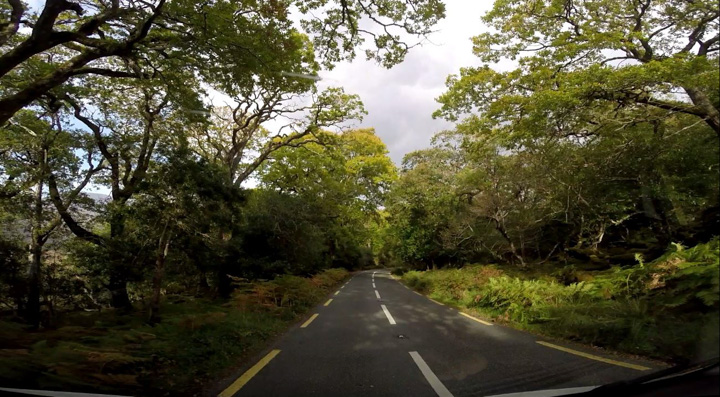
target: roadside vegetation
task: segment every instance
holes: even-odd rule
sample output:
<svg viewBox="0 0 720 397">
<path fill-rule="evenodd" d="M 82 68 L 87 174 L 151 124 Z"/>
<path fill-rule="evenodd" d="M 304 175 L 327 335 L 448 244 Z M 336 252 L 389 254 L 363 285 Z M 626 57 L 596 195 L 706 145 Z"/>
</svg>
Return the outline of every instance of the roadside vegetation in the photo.
<svg viewBox="0 0 720 397">
<path fill-rule="evenodd" d="M 407 154 L 386 201 L 381 262 L 396 270 L 407 284 L 431 297 L 534 332 L 674 361 L 718 356 L 718 256 L 720 169 L 720 103 L 718 55 L 718 8 L 711 2 L 680 3 L 665 1 L 519 1 L 497 1 L 482 20 L 492 28 L 473 38 L 473 50 L 481 66 L 465 67 L 447 79 L 447 90 L 437 99 L 441 106 L 433 115 L 454 123 L 453 127 L 435 135 L 432 147 Z M 504 60 L 503 70 L 494 66 Z"/>
<path fill-rule="evenodd" d="M 156 395 L 189 395 L 199 393 L 212 381 L 225 374 L 249 355 L 264 347 L 271 338 L 283 331 L 348 277 L 349 271 L 342 269 L 327 269 L 310 278 L 286 275 L 265 282 L 237 280 L 237 288 L 229 301 L 168 294 L 162 306 L 163 320 L 160 324 L 148 324 L 146 320 L 149 308 L 122 315 L 111 309 L 100 312 L 71 312 L 62 314 L 54 328 L 41 332 L 25 332 L 23 324 L 0 320 L 0 376 L 3 380 L 3 387 L 26 387 L 29 383 L 45 389 Z"/>
<path fill-rule="evenodd" d="M 655 261 L 634 266 L 597 270 L 583 271 L 571 266 L 562 268 L 547 266 L 528 272 L 491 265 L 470 265 L 457 269 L 404 272 L 401 280 L 414 289 L 440 301 L 492 320 L 543 335 L 571 340 L 613 350 L 655 358 L 677 363 L 712 358 L 718 356 L 719 332 L 718 302 L 720 298 L 718 257 L 719 241 L 715 240 L 687 249 L 679 245 Z"/>
</svg>

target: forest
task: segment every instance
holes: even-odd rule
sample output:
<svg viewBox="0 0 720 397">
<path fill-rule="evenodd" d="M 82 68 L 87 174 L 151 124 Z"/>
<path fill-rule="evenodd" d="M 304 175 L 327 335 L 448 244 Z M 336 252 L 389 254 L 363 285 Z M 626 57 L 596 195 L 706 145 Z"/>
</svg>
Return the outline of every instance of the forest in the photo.
<svg viewBox="0 0 720 397">
<path fill-rule="evenodd" d="M 360 97 L 341 88 L 320 86 L 318 74 L 360 56 L 391 69 L 430 34 L 446 12 L 441 0 L 255 1 L 87 1 L 49 0 L 39 6 L 12 0 L 0 3 L 0 374 L 4 384 L 96 390 L 191 393 L 296 321 L 354 270 L 388 268 L 409 286 L 444 301 L 534 331 L 666 360 L 688 360 L 718 329 L 718 232 L 720 228 L 720 123 L 719 10 L 712 1 L 497 0 L 482 20 L 490 29 L 471 38 L 478 63 L 449 76 L 433 117 L 451 122 L 454 128 L 437 132 L 429 148 L 410 152 L 397 167 L 373 127 L 360 125 L 366 112 Z M 515 66 L 505 71 L 492 67 L 503 59 Z M 652 328 L 675 331 L 648 335 Z"/>
</svg>

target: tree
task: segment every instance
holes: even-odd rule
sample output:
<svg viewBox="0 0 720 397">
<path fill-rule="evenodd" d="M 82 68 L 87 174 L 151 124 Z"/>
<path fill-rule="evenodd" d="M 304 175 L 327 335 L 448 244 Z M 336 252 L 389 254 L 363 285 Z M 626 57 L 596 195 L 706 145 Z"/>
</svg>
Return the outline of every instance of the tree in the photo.
<svg viewBox="0 0 720 397">
<path fill-rule="evenodd" d="M 221 169 L 201 159 L 197 159 L 186 147 L 170 147 L 171 152 L 163 154 L 166 161 L 153 164 L 148 171 L 147 181 L 142 192 L 136 195 L 128 216 L 133 237 L 141 240 L 140 245 L 151 248 L 147 258 L 148 266 L 152 268 L 152 276 L 149 321 L 154 323 L 159 321 L 161 293 L 166 277 L 166 262 L 170 259 L 179 262 L 186 258 L 193 266 L 183 270 L 176 262 L 174 274 L 180 277 L 205 279 L 205 271 L 224 257 L 227 248 L 217 242 L 212 233 L 214 229 L 231 227 L 232 213 L 241 211 L 238 204 L 244 202 L 244 192 L 227 181 Z"/>
<path fill-rule="evenodd" d="M 397 32 L 420 36 L 429 33 L 432 25 L 444 16 L 444 6 L 437 0 L 425 0 L 418 3 L 396 0 L 385 2 L 355 0 L 336 3 L 308 1 L 261 3 L 237 0 L 202 3 L 187 0 L 175 1 L 158 0 L 149 2 L 125 1 L 76 2 L 68 0 L 50 0 L 38 11 L 29 10 L 21 0 L 9 0 L 0 6 L 0 124 L 6 123 L 16 112 L 42 98 L 52 91 L 63 91 L 78 78 L 95 75 L 117 78 L 171 78 L 172 70 L 187 69 L 209 84 L 229 87 L 239 81 L 243 85 L 257 76 L 282 77 L 282 73 L 301 73 L 306 72 L 285 63 L 305 42 L 294 27 L 289 15 L 294 5 L 302 13 L 304 26 L 314 37 L 314 46 L 327 67 L 340 60 L 354 57 L 356 49 L 368 35 L 374 37 L 375 48 L 368 48 L 368 57 L 382 59 L 386 67 L 400 62 L 407 50 Z M 385 33 L 379 35 L 359 26 L 362 16 L 381 26 Z"/>
<path fill-rule="evenodd" d="M 433 266 L 447 262 L 451 254 L 445 248 L 440 236 L 451 228 L 451 223 L 458 213 L 460 199 L 456 194 L 456 176 L 462 167 L 460 154 L 448 148 L 434 148 L 413 152 L 405 156 L 400 176 L 390 189 L 387 205 L 389 235 L 396 246 L 390 248 L 402 261 L 417 265 L 424 264 Z M 461 244 L 458 244 L 449 251 L 457 252 Z"/>
<path fill-rule="evenodd" d="M 690 245 L 709 240 L 709 225 L 715 222 L 718 196 L 714 190 L 720 182 L 714 131 L 687 115 L 677 114 L 654 124 L 641 123 L 623 128 L 613 128 L 581 140 L 552 136 L 525 140 L 520 147 L 506 148 L 502 136 L 496 139 L 466 132 L 443 132 L 436 138 L 433 148 L 412 153 L 405 158 L 403 172 L 391 191 L 387 206 L 390 250 L 397 258 L 418 265 L 459 265 L 475 261 L 493 261 L 527 266 L 551 260 L 606 266 L 612 263 L 635 264 L 634 252 L 651 259 L 663 253 L 672 241 Z"/>
<path fill-rule="evenodd" d="M 186 120 L 185 113 L 179 110 L 177 102 L 170 102 L 170 92 L 159 87 L 149 87 L 144 85 L 113 84 L 102 90 L 94 90 L 100 100 L 92 103 L 93 108 L 69 96 L 62 97 L 63 102 L 68 103 L 74 117 L 86 127 L 92 147 L 90 151 L 97 151 L 107 165 L 106 170 L 96 182 L 107 183 L 110 187 L 112 200 L 108 212 L 109 236 L 100 235 L 83 226 L 67 209 L 67 205 L 58 194 L 55 174 L 49 174 L 49 191 L 55 207 L 63 221 L 76 236 L 112 252 L 108 286 L 112 295 L 112 307 L 127 308 L 131 306 L 126 287 L 128 281 L 136 273 L 128 266 L 133 262 L 127 256 L 130 251 L 124 246 L 126 215 L 129 200 L 143 188 L 151 162 L 158 160 L 157 151 L 159 145 L 170 145 L 181 121 Z M 137 106 L 127 106 L 128 101 L 134 102 Z"/>
<path fill-rule="evenodd" d="M 302 148 L 285 148 L 275 154 L 260 171 L 259 177 L 263 187 L 308 198 L 321 198 L 329 203 L 335 202 L 347 205 L 354 205 L 366 215 L 374 214 L 383 203 L 391 183 L 395 178 L 395 167 L 389 157 L 387 147 L 375 133 L 374 129 L 352 129 L 337 133 L 322 131 L 312 139 L 306 139 Z"/>
<path fill-rule="evenodd" d="M 298 200 L 314 210 L 310 214 L 311 222 L 319 226 L 323 233 L 321 239 L 327 247 L 327 254 L 330 264 L 352 268 L 360 261 L 367 261 L 372 249 L 373 227 L 380 221 L 378 211 L 384 203 L 387 192 L 396 175 L 395 167 L 387 154 L 387 149 L 373 129 L 354 129 L 337 133 L 321 131 L 298 148 L 286 147 L 275 153 L 272 159 L 263 166 L 258 175 L 263 189 L 271 190 Z"/>
<path fill-rule="evenodd" d="M 238 187 L 276 151 L 284 147 L 294 147 L 318 140 L 305 139 L 314 136 L 323 128 L 339 126 L 351 121 L 360 120 L 366 112 L 357 95 L 345 94 L 341 88 L 331 88 L 316 94 L 313 85 L 306 84 L 293 93 L 287 86 L 272 88 L 257 86 L 246 91 L 244 96 L 236 97 L 234 106 L 216 108 L 211 117 L 210 124 L 199 126 L 191 131 L 188 137 L 190 146 L 199 156 L 224 168 L 231 183 Z M 263 122 L 287 120 L 285 124 L 274 131 L 270 131 L 263 127 Z"/>
<path fill-rule="evenodd" d="M 44 247 L 50 237 L 62 224 L 61 218 L 49 207 L 48 184 L 52 175 L 58 175 L 53 181 L 54 194 L 58 197 L 63 196 L 62 210 L 70 212 L 73 205 L 94 174 L 102 169 L 102 164 L 96 157 L 94 152 L 76 131 L 66 129 L 66 124 L 57 113 L 52 114 L 29 111 L 22 111 L 17 116 L 15 121 L 6 128 L 2 130 L 2 146 L 6 149 L 0 159 L 1 167 L 9 176 L 18 175 L 25 179 L 25 183 L 32 184 L 32 191 L 20 189 L 14 197 L 17 205 L 29 221 L 30 230 L 29 253 L 31 258 L 27 276 L 28 295 L 25 315 L 31 325 L 37 328 L 40 323 L 40 300 L 42 285 L 41 279 Z M 75 154 L 82 151 L 86 153 L 86 164 Z"/>
<path fill-rule="evenodd" d="M 719 84 L 718 51 L 720 47 L 718 32 L 719 10 L 713 1 L 682 2 L 642 0 L 619 2 L 600 0 L 575 1 L 557 0 L 542 3 L 522 0 L 497 1 L 483 19 L 494 29 L 473 38 L 474 52 L 483 62 L 495 62 L 501 59 L 515 60 L 520 67 L 510 72 L 497 72 L 486 66 L 461 69 L 460 76 L 451 76 L 447 82 L 449 90 L 438 99 L 443 106 L 434 116 L 457 120 L 469 112 L 478 112 L 464 119 L 459 127 L 516 140 L 546 134 L 581 137 L 600 133 L 607 124 L 620 121 L 625 127 L 641 121 L 666 119 L 676 113 L 688 114 L 710 126 L 720 137 L 720 99 L 716 88 Z"/>
</svg>

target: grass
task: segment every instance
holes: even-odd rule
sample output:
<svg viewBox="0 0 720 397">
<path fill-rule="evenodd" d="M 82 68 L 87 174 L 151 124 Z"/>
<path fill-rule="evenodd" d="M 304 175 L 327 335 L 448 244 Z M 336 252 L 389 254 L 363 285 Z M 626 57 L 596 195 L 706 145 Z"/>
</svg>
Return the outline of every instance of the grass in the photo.
<svg viewBox="0 0 720 397">
<path fill-rule="evenodd" d="M 407 285 L 437 300 L 528 331 L 668 361 L 680 362 L 718 356 L 718 325 L 720 321 L 718 301 L 718 239 L 689 249 L 677 245 L 662 257 L 651 263 L 643 263 L 641 257 L 637 266 L 609 270 L 580 272 L 572 268 L 543 272 L 533 269 L 531 274 L 512 269 L 506 270 L 496 266 L 471 265 L 458 269 L 435 270 L 422 272 L 412 271 L 403 274 L 402 279 Z"/>
<path fill-rule="evenodd" d="M 162 322 L 153 326 L 145 322 L 146 314 L 138 312 L 130 315 L 120 315 L 111 311 L 99 313 L 69 313 L 63 318 L 64 327 L 28 333 L 21 324 L 0 320 L 0 378 L 4 387 L 15 387 L 151 395 L 195 395 L 209 382 L 222 376 L 225 371 L 239 364 L 242 359 L 264 347 L 268 340 L 282 332 L 309 308 L 318 303 L 337 285 L 349 275 L 346 270 L 330 269 L 311 278 L 283 276 L 271 281 L 258 283 L 244 283 L 229 302 L 216 301 L 180 296 L 169 297 L 161 308 Z"/>
</svg>

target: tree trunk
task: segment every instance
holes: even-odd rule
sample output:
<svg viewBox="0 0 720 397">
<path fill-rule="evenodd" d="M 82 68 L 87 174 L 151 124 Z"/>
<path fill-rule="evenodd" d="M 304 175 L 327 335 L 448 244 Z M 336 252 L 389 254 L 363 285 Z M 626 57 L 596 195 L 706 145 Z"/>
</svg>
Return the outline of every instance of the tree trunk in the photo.
<svg viewBox="0 0 720 397">
<path fill-rule="evenodd" d="M 127 276 L 123 267 L 125 264 L 125 256 L 118 253 L 111 252 L 111 273 L 109 283 L 109 288 L 111 295 L 111 306 L 116 309 L 127 310 L 133 309 L 127 290 Z M 116 241 L 124 233 L 124 217 L 116 213 L 110 217 L 110 230 L 111 238 Z M 109 247 L 112 250 L 117 250 L 114 244 Z"/>
<path fill-rule="evenodd" d="M 197 296 L 208 296 L 210 293 L 210 287 L 207 281 L 207 275 L 205 271 L 200 271 L 200 275 L 198 283 L 197 294 Z"/>
<path fill-rule="evenodd" d="M 160 320 L 159 315 L 159 308 L 162 283 L 164 276 L 164 272 L 165 260 L 168 253 L 170 242 L 169 232 L 167 234 L 167 222 L 159 240 L 158 249 L 156 259 L 155 268 L 152 281 L 153 294 L 151 299 L 149 321 L 151 323 L 156 323 Z"/>
<path fill-rule="evenodd" d="M 40 273 L 42 257 L 42 248 L 33 235 L 33 240 L 31 244 L 31 253 L 32 259 L 29 265 L 28 274 L 28 297 L 26 309 L 26 316 L 27 320 L 33 328 L 37 329 L 40 324 L 40 307 L 41 285 Z"/>
<path fill-rule="evenodd" d="M 127 285 L 126 276 L 113 273 L 110 276 L 108 286 L 111 296 L 111 306 L 114 308 L 126 311 L 132 309 L 132 307 L 127 290 Z"/>
<path fill-rule="evenodd" d="M 223 256 L 222 262 L 219 267 L 217 277 L 217 290 L 218 296 L 224 299 L 229 298 L 232 290 L 232 284 L 231 280 L 229 276 L 229 266 L 227 262 L 228 258 Z M 221 237 L 222 241 L 228 244 L 232 237 L 232 231 L 221 231 Z"/>
<path fill-rule="evenodd" d="M 217 291 L 219 297 L 225 299 L 229 298 L 232 290 L 232 283 L 227 271 L 228 267 L 224 262 L 220 267 L 218 274 L 218 278 Z"/>
<path fill-rule="evenodd" d="M 28 270 L 28 297 L 26 318 L 33 328 L 37 329 L 40 324 L 40 306 L 41 284 L 40 276 L 42 261 L 42 254 L 43 238 L 41 233 L 42 221 L 42 205 L 43 183 L 41 174 L 40 180 L 37 184 L 35 193 L 32 224 L 31 241 L 30 247 L 31 259 Z"/>
<path fill-rule="evenodd" d="M 707 115 L 704 118 L 705 122 L 720 136 L 720 112 L 712 103 L 706 93 L 699 89 L 694 87 L 683 87 L 694 105 Z"/>
<path fill-rule="evenodd" d="M 495 218 L 492 218 L 495 223 L 495 228 L 509 244 L 510 249 L 513 256 L 520 261 L 520 266 L 525 268 L 524 258 L 518 253 L 513 241 L 512 240 L 505 229 L 504 222 L 501 222 Z"/>
</svg>

